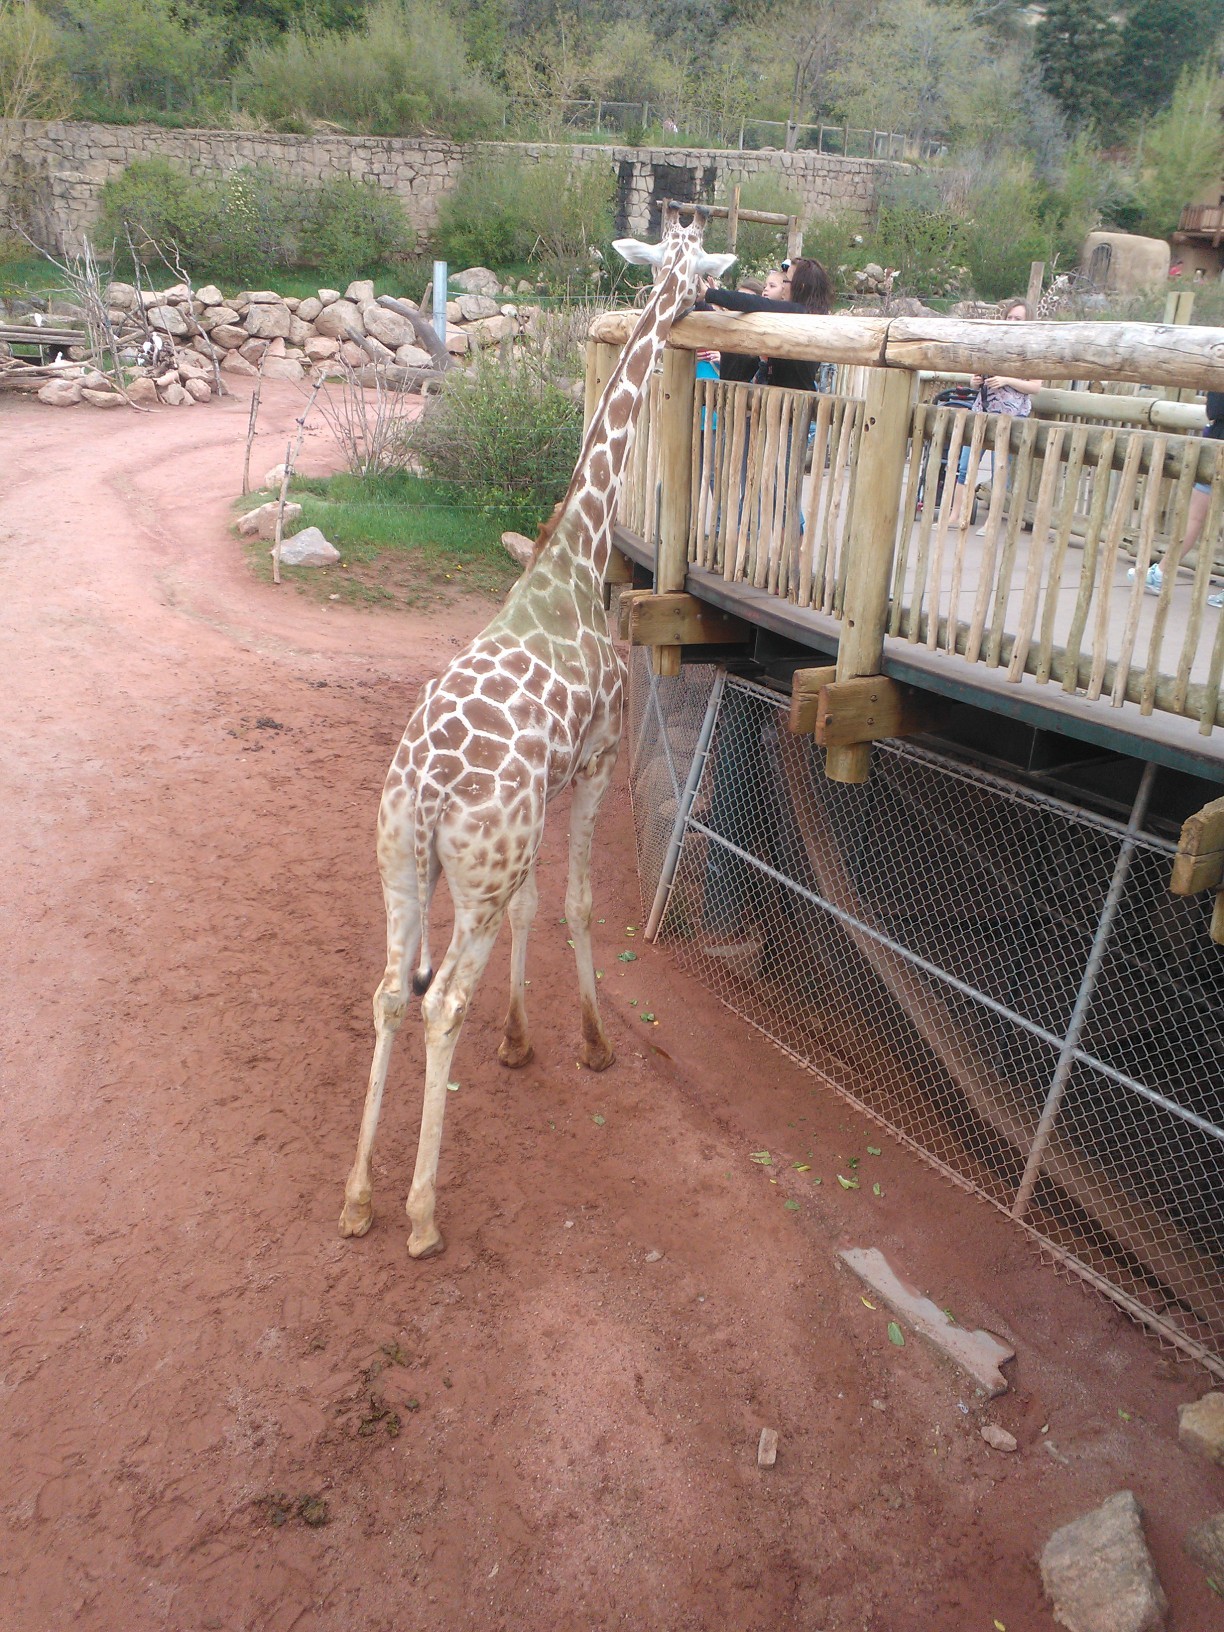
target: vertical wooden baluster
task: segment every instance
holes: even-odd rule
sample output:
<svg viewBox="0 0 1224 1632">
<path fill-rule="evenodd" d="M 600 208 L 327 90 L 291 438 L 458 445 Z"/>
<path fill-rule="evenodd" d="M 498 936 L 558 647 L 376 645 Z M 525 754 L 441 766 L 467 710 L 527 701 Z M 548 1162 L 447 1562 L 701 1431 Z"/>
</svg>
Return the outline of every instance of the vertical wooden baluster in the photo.
<svg viewBox="0 0 1224 1632">
<path fill-rule="evenodd" d="M 956 534 L 956 541 L 948 604 L 944 649 L 951 655 L 956 655 L 961 586 L 971 522 L 974 513 L 975 499 L 980 462 L 990 420 L 988 415 L 975 414 L 959 524 Z"/>
<path fill-rule="evenodd" d="M 1109 427 L 1103 433 L 1098 451 L 1095 477 L 1086 525 L 1077 596 L 1067 640 L 1065 664 L 1062 684 L 1064 692 L 1072 694 L 1078 690 L 1080 657 L 1084 632 L 1093 596 L 1097 589 L 1097 568 L 1102 532 L 1112 487 L 1112 469 L 1117 437 L 1117 431 Z"/>
<path fill-rule="evenodd" d="M 952 504 L 958 484 L 956 479 L 960 453 L 967 422 L 971 416 L 966 411 L 955 411 L 945 469 L 945 478 L 933 535 L 931 556 L 929 609 L 925 643 L 928 649 L 934 651 L 937 647 L 940 613 L 943 601 L 942 573 L 944 550 Z M 967 485 L 961 502 L 963 508 L 970 504 Z"/>
<path fill-rule="evenodd" d="M 1067 427 L 1058 425 L 1051 428 L 1045 449 L 1043 466 L 1036 503 L 1015 641 L 1007 675 L 1009 681 L 1018 682 L 1024 674 L 1036 619 L 1040 589 L 1049 541 L 1049 528 L 1055 494 L 1061 471 L 1062 449 Z"/>
<path fill-rule="evenodd" d="M 1209 592 L 1213 553 L 1224 516 L 1224 460 L 1221 443 L 1212 440 L 1209 444 L 1214 463 L 1208 509 L 1198 543 L 1190 615 L 1179 662 L 1173 701 L 1173 708 L 1180 713 L 1185 711 L 1191 673 L 1206 610 L 1206 597 Z M 1224 612 L 1218 622 L 1224 628 Z M 1202 458 L 1201 452 L 1198 464 L 1201 472 Z"/>
<path fill-rule="evenodd" d="M 761 470 L 762 410 L 763 386 L 752 389 L 748 405 L 748 419 L 746 428 L 747 474 L 736 555 L 736 581 L 751 583 L 759 527 L 758 516 L 759 483 Z"/>
<path fill-rule="evenodd" d="M 984 529 L 983 550 L 972 616 L 966 639 L 965 655 L 967 662 L 978 662 L 998 557 L 1000 534 L 1005 514 L 1011 453 L 1011 433 L 1015 420 L 1010 416 L 999 416 L 995 424 L 992 459 L 993 465 L 990 503 Z"/>
<path fill-rule="evenodd" d="M 719 551 L 724 579 L 733 580 L 743 464 L 746 391 L 741 383 L 728 386 L 728 423 L 725 429 L 726 446 L 719 489 Z"/>
<path fill-rule="evenodd" d="M 856 403 L 847 402 L 841 419 L 828 505 L 828 546 L 824 562 L 824 588 L 822 598 L 822 609 L 832 614 L 839 611 L 837 589 L 846 549 L 846 532 L 849 525 L 847 501 L 851 477 L 849 469 L 856 425 Z"/>
<path fill-rule="evenodd" d="M 908 613 L 906 632 L 907 640 L 916 644 L 921 637 L 921 621 L 927 582 L 933 525 L 938 506 L 936 496 L 940 464 L 945 448 L 945 440 L 951 429 L 951 410 L 941 406 L 936 412 L 927 452 L 924 485 L 923 514 Z"/>
<path fill-rule="evenodd" d="M 831 529 L 839 480 L 837 457 L 837 447 L 840 441 L 841 429 L 848 411 L 848 403 L 839 400 L 834 406 L 827 441 L 828 467 L 823 515 L 821 519 L 819 545 L 815 554 L 812 605 L 825 611 L 825 588 L 828 571 L 829 554 L 833 547 Z"/>
<path fill-rule="evenodd" d="M 792 422 L 784 511 L 783 553 L 777 593 L 793 602 L 797 600 L 798 578 L 798 557 L 803 525 L 801 499 L 804 477 L 804 468 L 812 419 L 813 401 L 807 394 L 794 393 L 791 406 Z"/>
<path fill-rule="evenodd" d="M 1168 548 L 1172 550 L 1184 538 L 1197 469 L 1199 445 L 1197 439 L 1177 439 L 1177 443 L 1169 443 L 1170 453 L 1176 445 L 1180 451 L 1182 468 L 1172 488 L 1172 502 L 1165 529 Z M 1165 570 L 1162 575 L 1162 584 L 1149 637 L 1148 656 L 1140 692 L 1140 712 L 1145 715 L 1151 714 L 1154 708 L 1166 624 L 1177 574 L 1175 570 Z"/>
<path fill-rule="evenodd" d="M 920 404 L 915 408 L 911 434 L 909 469 L 907 475 L 902 520 L 890 602 L 889 635 L 899 635 L 905 589 L 905 579 L 909 564 L 923 460 L 926 451 L 925 436 L 932 412 L 926 405 Z"/>
<path fill-rule="evenodd" d="M 856 499 L 856 488 L 859 466 L 863 408 L 862 402 L 855 401 L 849 405 L 848 414 L 849 422 L 847 464 L 845 487 L 844 508 L 847 515 L 852 514 Z M 850 558 L 849 552 L 845 547 L 847 528 L 842 529 L 842 545 L 838 550 L 833 609 L 834 615 L 841 618 L 845 604 L 846 584 Z"/>
<path fill-rule="evenodd" d="M 1018 538 L 1024 515 L 1039 426 L 1031 417 L 1023 421 L 1017 457 L 1013 469 L 1007 529 L 995 587 L 990 636 L 984 661 L 989 668 L 999 666 L 1006 621 L 1006 615 Z"/>
<path fill-rule="evenodd" d="M 1099 587 L 1094 630 L 1093 660 L 1086 695 L 1091 702 L 1100 698 L 1108 657 L 1108 640 L 1113 582 L 1123 534 L 1132 513 L 1144 441 L 1142 433 L 1131 433 L 1120 481 L 1113 502 L 1099 567 Z M 1142 596 L 1143 586 L 1137 577 L 1134 589 Z"/>
<path fill-rule="evenodd" d="M 824 482 L 825 462 L 828 455 L 832 413 L 834 405 L 826 395 L 818 398 L 816 413 L 816 431 L 812 448 L 812 465 L 804 486 L 804 510 L 805 522 L 800 559 L 798 600 L 800 605 L 807 606 L 811 604 L 813 591 L 813 564 L 821 520 L 820 505 Z"/>
<path fill-rule="evenodd" d="M 776 564 L 780 541 L 778 526 L 779 488 L 783 486 L 782 469 L 783 450 L 786 446 L 786 391 L 770 389 L 768 393 L 761 503 L 761 532 L 754 582 L 755 587 L 769 589 L 776 581 Z"/>
<path fill-rule="evenodd" d="M 1035 673 L 1038 683 L 1047 684 L 1050 677 L 1056 620 L 1066 559 L 1088 434 L 1085 425 L 1078 423 L 1072 433 L 1066 467 L 1055 541 L 1046 587 Z"/>
</svg>

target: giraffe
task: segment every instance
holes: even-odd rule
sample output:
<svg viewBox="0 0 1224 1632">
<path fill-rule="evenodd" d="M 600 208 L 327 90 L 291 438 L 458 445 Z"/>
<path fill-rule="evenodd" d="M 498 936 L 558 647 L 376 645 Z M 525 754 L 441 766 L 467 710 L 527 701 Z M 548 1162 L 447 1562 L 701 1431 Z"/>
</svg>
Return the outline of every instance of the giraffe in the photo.
<svg viewBox="0 0 1224 1632">
<path fill-rule="evenodd" d="M 343 1236 L 362 1236 L 372 1224 L 371 1156 L 393 1042 L 407 1009 L 412 959 L 411 990 L 422 999 L 426 1046 L 425 1087 L 417 1157 L 407 1203 L 410 1256 L 424 1259 L 445 1249 L 435 1221 L 436 1177 L 451 1062 L 466 1012 L 505 915 L 512 931 L 510 1000 L 497 1057 L 506 1067 L 524 1067 L 533 1056 L 525 1003 L 526 944 L 537 903 L 535 868 L 548 803 L 567 785 L 573 785 L 566 915 L 575 951 L 581 1011 L 581 1064 L 599 1072 L 615 1058 L 598 1011 L 591 939 L 590 860 L 595 819 L 615 768 L 621 730 L 625 670 L 611 638 L 603 591 L 620 488 L 641 402 L 672 323 L 695 300 L 701 276 L 723 274 L 735 256 L 703 253 L 704 211 L 695 211 L 692 223 L 669 219 L 659 246 L 621 239 L 614 246 L 627 261 L 655 266 L 655 285 L 593 414 L 567 494 L 539 534 L 530 563 L 491 622 L 423 691 L 386 776 L 378 814 L 377 853 L 387 919 L 387 960 L 373 1003 L 376 1039 L 354 1163 L 347 1180 L 339 1229 Z M 427 915 L 439 875 L 445 874 L 454 907 L 453 936 L 435 976 L 431 968 Z"/>
</svg>

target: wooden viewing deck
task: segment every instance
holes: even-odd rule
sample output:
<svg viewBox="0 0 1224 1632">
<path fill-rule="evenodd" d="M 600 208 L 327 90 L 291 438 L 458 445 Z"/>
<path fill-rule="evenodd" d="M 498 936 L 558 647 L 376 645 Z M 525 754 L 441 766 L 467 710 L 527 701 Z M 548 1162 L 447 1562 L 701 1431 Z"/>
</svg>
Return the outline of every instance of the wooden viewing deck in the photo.
<svg viewBox="0 0 1224 1632">
<path fill-rule="evenodd" d="M 935 319 L 748 317 L 695 313 L 677 326 L 646 406 L 620 507 L 618 541 L 626 557 L 651 573 L 657 593 L 684 592 L 755 629 L 764 629 L 836 662 L 836 684 L 879 675 L 1217 782 L 1224 781 L 1224 614 L 1206 604 L 1224 530 L 1224 465 L 1218 447 L 1182 430 L 1203 418 L 1200 406 L 1079 393 L 1043 391 L 1030 421 L 975 414 L 918 402 L 918 370 L 998 373 L 1061 379 L 1128 379 L 1168 388 L 1224 387 L 1224 330 L 1144 324 L 975 322 Z M 824 396 L 695 380 L 695 350 L 722 348 L 859 365 L 867 381 L 863 396 Z M 1194 484 L 1209 485 L 1209 508 L 1197 561 L 1152 596 L 1130 580 L 1183 536 Z M 633 323 L 632 312 L 598 318 L 592 329 L 587 398 L 590 407 Z M 977 515 L 951 522 L 952 481 L 940 482 L 966 455 L 968 490 L 987 489 Z M 829 750 L 829 775 L 836 780 L 862 780 L 867 770 L 868 739 Z M 640 611 L 634 639 L 654 646 L 657 672 L 675 672 L 681 654 Z M 698 617 L 673 628 L 693 657 L 713 628 Z"/>
</svg>

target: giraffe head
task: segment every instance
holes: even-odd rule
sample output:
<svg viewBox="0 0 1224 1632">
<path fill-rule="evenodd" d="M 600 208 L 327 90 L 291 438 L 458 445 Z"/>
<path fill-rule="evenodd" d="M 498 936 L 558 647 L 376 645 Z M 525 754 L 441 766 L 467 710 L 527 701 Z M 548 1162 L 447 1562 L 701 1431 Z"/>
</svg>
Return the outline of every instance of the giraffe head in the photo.
<svg viewBox="0 0 1224 1632">
<path fill-rule="evenodd" d="M 672 215 L 665 228 L 661 241 L 656 245 L 649 245 L 635 239 L 615 240 L 613 246 L 629 264 L 653 266 L 656 287 L 673 277 L 679 282 L 679 305 L 688 306 L 697 298 L 706 276 L 722 277 L 735 260 L 735 254 L 704 252 L 702 241 L 708 214 L 698 205 L 690 222 L 684 223 L 678 213 Z"/>
</svg>

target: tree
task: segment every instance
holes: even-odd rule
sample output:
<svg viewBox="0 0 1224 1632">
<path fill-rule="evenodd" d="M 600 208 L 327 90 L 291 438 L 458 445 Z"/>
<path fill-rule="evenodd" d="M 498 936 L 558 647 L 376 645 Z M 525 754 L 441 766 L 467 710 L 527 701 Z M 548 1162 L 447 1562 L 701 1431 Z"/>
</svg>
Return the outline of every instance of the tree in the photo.
<svg viewBox="0 0 1224 1632">
<path fill-rule="evenodd" d="M 831 79 L 839 105 L 849 123 L 866 127 L 906 130 L 918 138 L 945 136 L 956 123 L 958 105 L 990 61 L 976 30 L 951 8 L 924 0 L 894 0 L 881 12 L 875 26 L 856 35 Z"/>
<path fill-rule="evenodd" d="M 62 31 L 65 64 L 77 84 L 101 102 L 103 110 L 160 108 L 182 110 L 199 104 L 208 96 L 223 63 L 223 41 L 220 29 L 209 19 L 196 15 L 190 26 L 177 15 L 170 0 L 65 0 L 51 9 Z"/>
<path fill-rule="evenodd" d="M 1176 229 L 1181 208 L 1224 171 L 1224 129 L 1220 123 L 1224 107 L 1224 87 L 1215 66 L 1204 66 L 1196 70 L 1185 70 L 1178 81 L 1170 107 L 1150 123 L 1140 146 L 1134 190 L 1138 231 L 1164 238 Z"/>
<path fill-rule="evenodd" d="M 1043 84 L 1074 128 L 1112 128 L 1117 119 L 1118 30 L 1102 0 L 1049 0 L 1044 14 L 1035 30 L 1034 45 Z"/>
<path fill-rule="evenodd" d="M 1171 101 L 1179 76 L 1187 68 L 1204 59 L 1219 36 L 1224 14 L 1222 0 L 1140 0 L 1128 13 L 1121 35 L 1116 90 L 1118 103 L 1134 115 L 1151 114 Z"/>
<path fill-rule="evenodd" d="M 59 64 L 59 42 L 55 29 L 42 13 L 19 0 L 0 0 L 0 121 L 61 118 L 71 109 L 71 90 Z M 18 136 L 11 126 L 7 136 L 0 125 L 0 170 Z"/>
</svg>

